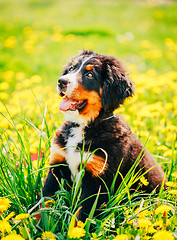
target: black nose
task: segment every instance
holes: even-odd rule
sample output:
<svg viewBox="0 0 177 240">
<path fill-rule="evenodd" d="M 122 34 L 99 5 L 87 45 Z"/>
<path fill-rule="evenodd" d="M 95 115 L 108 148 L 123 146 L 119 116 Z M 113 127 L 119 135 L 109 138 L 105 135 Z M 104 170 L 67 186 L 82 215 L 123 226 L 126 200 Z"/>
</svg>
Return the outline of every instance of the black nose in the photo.
<svg viewBox="0 0 177 240">
<path fill-rule="evenodd" d="M 58 80 L 58 85 L 60 89 L 62 89 L 66 88 L 66 87 L 68 83 L 69 82 L 65 79 L 61 78 Z"/>
</svg>

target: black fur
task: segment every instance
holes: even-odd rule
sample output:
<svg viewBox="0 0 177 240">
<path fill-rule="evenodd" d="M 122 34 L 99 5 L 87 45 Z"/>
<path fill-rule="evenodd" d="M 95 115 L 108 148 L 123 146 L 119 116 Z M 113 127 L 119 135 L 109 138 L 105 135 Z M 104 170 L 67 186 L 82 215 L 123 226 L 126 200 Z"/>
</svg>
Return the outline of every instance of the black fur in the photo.
<svg viewBox="0 0 177 240">
<path fill-rule="evenodd" d="M 107 57 L 104 63 L 105 73 L 105 79 L 103 87 L 102 101 L 102 105 L 106 110 L 109 109 L 113 110 L 119 107 L 123 103 L 126 98 L 132 96 L 134 93 L 134 86 L 133 82 L 129 79 L 123 67 L 120 62 L 116 59 L 111 57 Z"/>
</svg>

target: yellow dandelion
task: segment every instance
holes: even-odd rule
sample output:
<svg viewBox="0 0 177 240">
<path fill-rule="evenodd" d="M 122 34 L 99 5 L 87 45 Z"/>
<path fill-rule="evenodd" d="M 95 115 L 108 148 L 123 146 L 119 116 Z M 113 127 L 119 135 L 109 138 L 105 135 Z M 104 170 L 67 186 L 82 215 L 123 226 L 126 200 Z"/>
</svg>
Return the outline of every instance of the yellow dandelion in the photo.
<svg viewBox="0 0 177 240">
<path fill-rule="evenodd" d="M 141 209 L 141 212 L 140 213 L 137 212 L 139 211 L 139 207 L 135 210 L 135 214 L 137 214 L 138 215 L 138 217 L 145 217 L 147 215 L 147 212 L 148 212 L 147 210 Z M 137 213 L 138 213 L 138 214 Z"/>
<path fill-rule="evenodd" d="M 69 238 L 80 238 L 86 235 L 84 234 L 86 233 L 85 229 L 79 227 L 75 227 L 69 232 L 68 233 Z"/>
<path fill-rule="evenodd" d="M 139 218 L 138 221 L 138 227 L 141 228 L 147 228 L 151 226 L 152 226 L 152 224 L 150 220 L 145 218 Z"/>
<path fill-rule="evenodd" d="M 148 240 L 153 238 L 150 236 L 144 236 L 144 239 L 142 240 Z"/>
<path fill-rule="evenodd" d="M 156 232 L 157 230 L 153 228 L 155 227 L 151 226 L 147 229 L 147 233 L 152 234 Z"/>
<path fill-rule="evenodd" d="M 160 10 L 155 10 L 153 13 L 154 18 L 157 19 L 162 19 L 164 15 L 164 13 Z"/>
<path fill-rule="evenodd" d="M 81 221 L 78 221 L 77 224 L 78 227 L 83 228 L 84 228 L 85 224 Z"/>
<path fill-rule="evenodd" d="M 5 232 L 9 232 L 13 229 L 12 228 L 8 221 L 4 220 L 0 220 L 0 232 L 5 233 Z"/>
<path fill-rule="evenodd" d="M 141 183 L 146 186 L 149 184 L 149 183 L 145 177 L 143 175 L 140 179 Z"/>
<path fill-rule="evenodd" d="M 97 234 L 96 233 L 92 233 L 92 235 L 91 239 L 94 240 L 98 240 L 99 238 Z"/>
<path fill-rule="evenodd" d="M 16 40 L 15 36 L 11 36 L 5 40 L 4 45 L 5 47 L 10 48 L 14 48 L 16 45 Z"/>
<path fill-rule="evenodd" d="M 43 231 L 41 238 L 42 236 L 42 240 L 55 240 L 56 238 L 53 233 L 49 231 L 45 231 L 44 233 Z"/>
<path fill-rule="evenodd" d="M 134 219 L 131 220 L 130 221 L 129 219 L 128 224 L 133 226 L 134 224 L 135 222 L 136 224 L 136 220 Z"/>
<path fill-rule="evenodd" d="M 169 190 L 168 193 L 173 195 L 177 196 L 177 189 L 171 189 L 173 190 Z"/>
<path fill-rule="evenodd" d="M 6 211 L 10 206 L 11 201 L 7 198 L 0 198 L 0 212 Z"/>
<path fill-rule="evenodd" d="M 119 234 L 121 235 L 117 235 L 113 240 L 128 240 L 128 235 L 126 234 Z"/>
<path fill-rule="evenodd" d="M 15 76 L 17 80 L 23 80 L 25 78 L 26 74 L 22 72 L 17 72 Z"/>
<path fill-rule="evenodd" d="M 24 213 L 17 215 L 15 218 L 16 221 L 19 221 L 27 218 L 31 215 L 29 214 Z"/>
<path fill-rule="evenodd" d="M 15 233 L 11 234 L 10 234 L 5 237 L 4 237 L 0 240 L 15 240 L 13 239 L 18 240 L 24 240 L 24 238 L 17 234 L 13 234 Z"/>
<path fill-rule="evenodd" d="M 163 231 L 156 232 L 153 237 L 154 240 L 174 240 L 174 237 L 171 232 L 165 230 L 161 230 Z"/>
<path fill-rule="evenodd" d="M 169 181 L 165 183 L 168 187 L 175 187 L 176 185 L 174 182 L 170 181 Z"/>
<path fill-rule="evenodd" d="M 155 210 L 155 214 L 163 213 L 162 214 L 165 212 L 172 211 L 173 209 L 171 206 L 167 205 L 161 205 Z"/>
<path fill-rule="evenodd" d="M 171 174 L 174 178 L 177 178 L 177 172 L 175 172 Z"/>
<path fill-rule="evenodd" d="M 6 98 L 7 100 L 9 96 L 8 93 L 4 92 L 1 92 L 0 99 L 6 100 Z"/>
<path fill-rule="evenodd" d="M 7 221 L 13 217 L 14 215 L 15 217 L 15 212 L 11 212 L 5 219 Z"/>
<path fill-rule="evenodd" d="M 54 200 L 48 200 L 45 202 L 45 206 L 48 207 L 52 206 L 55 202 Z"/>
<path fill-rule="evenodd" d="M 0 83 L 0 90 L 7 90 L 9 87 L 9 83 L 5 82 L 1 82 L 3 83 Z"/>
</svg>

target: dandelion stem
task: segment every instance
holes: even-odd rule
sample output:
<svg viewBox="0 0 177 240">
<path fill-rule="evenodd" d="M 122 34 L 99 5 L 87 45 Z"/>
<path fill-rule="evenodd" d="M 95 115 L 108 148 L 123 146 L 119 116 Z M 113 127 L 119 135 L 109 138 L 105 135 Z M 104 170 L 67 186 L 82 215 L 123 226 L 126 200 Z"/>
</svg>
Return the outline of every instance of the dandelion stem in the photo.
<svg viewBox="0 0 177 240">
<path fill-rule="evenodd" d="M 31 236 L 30 235 L 27 227 L 25 222 L 23 222 L 26 232 L 28 236 L 28 239 L 31 240 L 32 240 Z"/>
</svg>

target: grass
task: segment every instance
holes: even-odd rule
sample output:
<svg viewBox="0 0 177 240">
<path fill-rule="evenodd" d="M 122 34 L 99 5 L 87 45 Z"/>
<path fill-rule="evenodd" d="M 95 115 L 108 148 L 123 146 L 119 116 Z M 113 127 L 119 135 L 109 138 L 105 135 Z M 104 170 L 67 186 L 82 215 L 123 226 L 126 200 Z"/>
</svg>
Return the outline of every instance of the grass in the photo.
<svg viewBox="0 0 177 240">
<path fill-rule="evenodd" d="M 174 1 L 167 4 L 161 4 L 143 1 L 74 1 L 68 0 L 67 4 L 63 1 L 6 0 L 0 2 L 0 51 L 0 97 L 2 101 L 0 105 L 0 120 L 1 124 L 0 139 L 0 238 L 9 239 L 68 239 L 76 236 L 80 239 L 168 239 L 175 239 L 177 178 L 176 172 L 177 146 L 177 116 L 177 77 L 176 66 L 177 50 L 176 37 L 177 5 Z M 89 220 L 75 228 L 74 223 L 75 215 L 80 203 L 79 199 L 81 192 L 80 184 L 85 170 L 80 168 L 80 177 L 69 191 L 66 181 L 62 181 L 54 198 L 50 198 L 46 206 L 42 200 L 38 202 L 45 177 L 49 167 L 48 161 L 50 142 L 55 131 L 65 119 L 58 109 L 59 100 L 56 91 L 56 82 L 63 66 L 71 56 L 75 55 L 84 48 L 91 49 L 103 54 L 113 55 L 121 59 L 127 66 L 131 77 L 136 85 L 136 95 L 125 103 L 117 112 L 125 117 L 135 135 L 141 140 L 155 157 L 164 170 L 169 181 L 167 191 L 161 190 L 158 195 L 149 194 L 145 196 L 140 193 L 128 194 L 133 182 L 141 178 L 143 185 L 143 176 L 135 175 L 135 166 L 124 179 L 119 189 L 114 193 L 114 181 L 109 194 L 109 201 L 99 209 L 99 215 L 93 219 L 97 198 L 90 213 Z M 38 224 L 35 219 L 35 215 L 40 212 L 43 218 Z M 39 204 L 42 204 L 42 209 L 38 209 Z M 22 217 L 21 213 L 30 214 Z"/>
<path fill-rule="evenodd" d="M 48 204 L 44 203 L 44 197 L 38 203 L 39 193 L 42 188 L 42 180 L 45 175 L 45 170 L 50 167 L 45 165 L 45 160 L 48 153 L 48 140 L 46 143 L 41 160 L 39 153 L 35 161 L 32 161 L 28 138 L 28 132 L 25 126 L 29 124 L 24 118 L 24 136 L 17 130 L 18 137 L 21 144 L 20 149 L 20 154 L 14 154 L 11 150 L 11 139 L 6 139 L 3 143 L 1 151 L 1 173 L 0 171 L 1 180 L 0 184 L 1 196 L 11 201 L 11 207 L 6 211 L 1 211 L 2 205 L 0 201 L 1 218 L 5 221 L 8 214 L 14 211 L 17 216 L 9 220 L 12 227 L 12 231 L 18 233 L 25 239 L 39 239 L 42 232 L 46 233 L 51 232 L 55 234 L 48 239 L 68 239 L 78 237 L 80 239 L 83 233 L 84 239 L 114 239 L 115 235 L 126 234 L 129 239 L 132 236 L 151 237 L 154 232 L 161 229 L 165 229 L 169 232 L 174 232 L 176 219 L 175 212 L 175 195 L 170 193 L 171 187 L 166 191 L 162 189 L 158 195 L 151 194 L 147 195 L 136 192 L 130 195 L 129 190 L 136 180 L 143 177 L 135 173 L 136 166 L 140 160 L 139 157 L 122 182 L 118 190 L 114 192 L 114 185 L 115 181 L 113 181 L 111 189 L 108 195 L 109 201 L 99 209 L 97 218 L 93 218 L 99 195 L 99 191 L 91 211 L 88 219 L 85 224 L 81 224 L 80 227 L 74 227 L 74 221 L 80 202 L 79 200 L 81 192 L 81 180 L 84 175 L 85 169 L 81 169 L 79 177 L 69 191 L 67 184 L 64 180 L 60 183 L 60 187 L 54 198 L 48 198 Z M 16 220 L 20 213 L 29 213 L 28 218 Z M 39 212 L 42 217 L 40 222 L 36 223 L 35 217 Z M 173 174 L 171 184 L 176 185 L 175 177 L 177 176 Z M 157 214 L 156 213 L 161 206 L 165 206 Z M 148 219 L 149 228 L 145 225 Z M 5 234 L 6 230 L 1 232 L 2 236 Z M 77 235 L 73 232 L 79 229 Z M 92 232 L 90 232 L 90 227 L 92 223 Z M 37 208 L 42 203 L 42 207 L 39 209 Z M 10 119 L 11 123 L 13 124 L 13 119 Z M 39 144 L 39 152 L 41 148 Z M 50 139 L 50 134 L 47 138 Z M 41 135 L 41 141 L 43 140 Z"/>
</svg>

